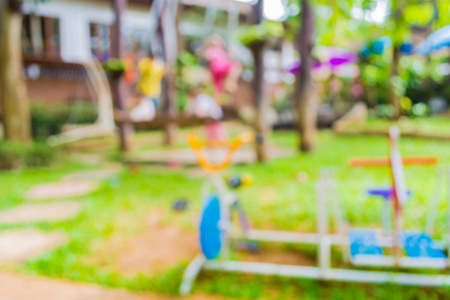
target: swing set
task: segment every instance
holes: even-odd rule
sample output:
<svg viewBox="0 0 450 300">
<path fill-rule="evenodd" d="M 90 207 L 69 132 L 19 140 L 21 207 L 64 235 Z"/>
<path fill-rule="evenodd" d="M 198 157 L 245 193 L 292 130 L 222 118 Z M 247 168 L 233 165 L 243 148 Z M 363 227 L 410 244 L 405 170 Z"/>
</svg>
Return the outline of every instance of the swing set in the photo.
<svg viewBox="0 0 450 300">
<path fill-rule="evenodd" d="M 306 233 L 279 231 L 268 231 L 251 229 L 245 216 L 240 223 L 242 229 L 238 230 L 231 220 L 230 214 L 237 200 L 235 193 L 229 189 L 219 173 L 225 170 L 237 148 L 253 140 L 252 134 L 245 134 L 232 141 L 218 145 L 200 141 L 192 133 L 188 137 L 188 142 L 196 153 L 200 164 L 211 175 L 203 191 L 203 200 L 199 231 L 199 239 L 202 252 L 186 268 L 180 288 L 180 294 L 185 295 L 189 293 L 196 278 L 201 270 L 221 271 L 334 281 L 344 281 L 366 283 L 389 283 L 422 286 L 444 286 L 450 284 L 450 275 L 434 275 L 400 272 L 400 269 L 447 269 L 450 265 L 449 254 L 450 234 L 446 234 L 443 240 L 433 240 L 430 232 L 402 230 L 402 209 L 407 200 L 408 194 L 403 169 L 404 165 L 428 165 L 437 163 L 437 159 L 433 157 L 421 158 L 417 157 L 402 159 L 399 147 L 400 130 L 396 127 L 392 127 L 389 132 L 390 158 L 381 160 L 353 160 L 351 166 L 375 166 L 386 165 L 390 167 L 393 187 L 388 189 L 369 190 L 369 194 L 382 195 L 393 208 L 394 227 L 392 231 L 385 223 L 385 230 L 369 229 L 350 229 L 338 204 L 332 172 L 328 170 L 323 171 L 317 185 L 317 233 Z M 242 234 L 247 241 L 251 241 L 313 245 L 317 246 L 317 267 L 230 260 L 230 240 L 242 238 Z M 391 270 L 379 271 L 332 267 L 331 256 L 332 247 L 339 247 L 342 251 L 345 262 L 357 267 L 378 267 Z M 213 148 L 219 146 L 228 147 L 228 154 L 223 162 L 215 166 L 211 164 L 201 152 L 202 148 Z M 427 228 L 431 229 L 437 212 L 438 196 L 433 199 Z M 328 209 L 333 215 L 337 233 L 329 233 Z M 448 226 L 450 232 L 450 196 Z"/>
<path fill-rule="evenodd" d="M 59 134 L 55 135 L 49 136 L 47 140 L 48 144 L 52 146 L 56 146 L 73 142 L 88 138 L 103 136 L 113 135 L 115 131 L 115 125 L 113 115 L 112 97 L 106 74 L 98 60 L 93 57 L 92 59 L 86 61 L 82 64 L 86 71 L 89 82 L 98 98 L 98 116 L 94 124 L 71 126 L 71 129 L 66 130 Z"/>
<path fill-rule="evenodd" d="M 154 0 L 149 13 L 152 22 L 150 29 L 151 52 L 155 54 L 159 53 L 164 59 L 166 63 L 173 64 L 177 57 L 178 40 L 176 29 L 177 25 L 176 21 L 177 17 L 177 6 L 180 5 L 178 0 Z M 157 129 L 163 129 L 171 125 L 176 125 L 180 127 L 188 127 L 200 125 L 216 121 L 211 117 L 206 117 L 188 116 L 181 114 L 174 114 L 157 112 L 154 119 L 142 121 L 135 121 L 125 114 L 115 114 L 115 121 L 131 123 L 138 129 L 152 130 Z M 205 38 L 212 33 L 217 16 L 218 6 L 217 0 L 209 0 L 206 9 L 204 21 L 200 31 L 203 38 Z M 228 7 L 229 19 L 228 17 L 227 33 L 229 45 L 231 45 L 231 40 L 234 32 L 235 32 L 239 22 L 239 9 L 234 1 L 230 0 Z M 228 107 L 224 107 L 227 117 L 234 118 L 238 117 L 236 111 Z M 174 104 L 164 103 L 160 106 L 166 107 Z M 158 38 L 158 30 L 160 34 L 160 43 L 155 42 Z M 168 97 L 164 97 L 164 101 L 174 101 L 168 99 Z M 162 45 L 161 49 L 156 48 L 157 45 Z M 167 86 L 163 89 L 167 90 Z"/>
</svg>

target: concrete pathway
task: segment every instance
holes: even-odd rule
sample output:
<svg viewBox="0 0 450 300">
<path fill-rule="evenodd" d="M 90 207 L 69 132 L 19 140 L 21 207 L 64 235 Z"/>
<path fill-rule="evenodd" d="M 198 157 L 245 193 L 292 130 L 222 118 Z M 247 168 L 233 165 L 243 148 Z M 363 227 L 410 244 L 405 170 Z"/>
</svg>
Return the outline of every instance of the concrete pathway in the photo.
<svg viewBox="0 0 450 300">
<path fill-rule="evenodd" d="M 50 222 L 61 221 L 67 220 L 75 217 L 81 210 L 84 202 L 76 201 L 65 201 L 63 202 L 42 203 L 36 204 L 25 204 L 4 211 L 0 211 L 0 225 L 9 225 L 25 223 Z"/>
<path fill-rule="evenodd" d="M 0 232 L 0 264 L 5 263 L 21 263 L 39 256 L 45 252 L 50 251 L 64 244 L 68 240 L 64 234 L 55 232 L 51 233 L 48 233 L 32 229 L 21 229 L 19 230 L 11 230 Z"/>
<path fill-rule="evenodd" d="M 175 299 L 186 300 L 218 300 L 223 298 L 212 296 L 197 295 L 189 297 L 178 297 L 158 296 L 146 294 L 137 294 L 121 290 L 108 289 L 94 285 L 88 284 L 83 284 L 62 280 L 58 280 L 41 277 L 32 277 L 5 272 L 0 274 L 0 300 L 154 300 L 158 299 L 165 300 Z"/>
<path fill-rule="evenodd" d="M 82 196 L 92 192 L 98 188 L 98 183 L 91 181 L 76 179 L 68 179 L 55 183 L 40 184 L 34 187 L 26 193 L 25 198 L 32 201 L 39 200 Z"/>
<path fill-rule="evenodd" d="M 88 180 L 101 181 L 109 179 L 114 177 L 118 175 L 120 172 L 122 168 L 120 167 L 110 167 L 101 169 L 94 170 L 82 171 L 70 174 L 63 179 L 70 180 Z"/>
</svg>

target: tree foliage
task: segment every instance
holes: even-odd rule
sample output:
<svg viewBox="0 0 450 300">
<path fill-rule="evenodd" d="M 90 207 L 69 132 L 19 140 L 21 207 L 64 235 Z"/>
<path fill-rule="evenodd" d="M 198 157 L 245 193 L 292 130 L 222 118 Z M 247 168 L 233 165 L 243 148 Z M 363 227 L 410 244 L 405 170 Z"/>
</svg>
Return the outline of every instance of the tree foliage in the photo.
<svg viewBox="0 0 450 300">
<path fill-rule="evenodd" d="M 284 36 L 284 30 L 283 25 L 277 22 L 266 20 L 263 23 L 242 28 L 238 33 L 238 39 L 244 46 L 249 46 L 253 44 L 267 41 L 274 38 L 279 38 Z"/>
</svg>

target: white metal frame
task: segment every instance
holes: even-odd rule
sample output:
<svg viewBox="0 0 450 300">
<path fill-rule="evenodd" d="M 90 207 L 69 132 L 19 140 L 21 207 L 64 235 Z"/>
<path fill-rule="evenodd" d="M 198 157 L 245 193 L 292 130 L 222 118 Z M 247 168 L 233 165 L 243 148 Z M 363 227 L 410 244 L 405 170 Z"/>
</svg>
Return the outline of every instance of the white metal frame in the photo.
<svg viewBox="0 0 450 300">
<path fill-rule="evenodd" d="M 394 271 L 371 271 L 333 268 L 331 264 L 331 250 L 332 246 L 348 247 L 347 227 L 342 214 L 334 214 L 335 224 L 338 230 L 338 234 L 329 234 L 328 229 L 328 207 L 334 210 L 339 206 L 335 196 L 334 183 L 329 172 L 323 172 L 317 186 L 317 233 L 305 233 L 274 231 L 250 230 L 244 235 L 248 240 L 255 241 L 317 245 L 317 267 L 274 264 L 268 263 L 235 261 L 228 259 L 229 243 L 224 243 L 223 253 L 217 260 L 208 260 L 201 254 L 196 257 L 185 270 L 180 288 L 180 294 L 185 295 L 189 293 L 197 276 L 202 269 L 218 271 L 247 273 L 311 279 L 368 283 L 392 283 L 396 284 L 434 287 L 450 285 L 450 275 L 428 275 L 396 272 L 395 268 L 410 268 L 445 269 L 450 267 L 450 255 L 445 259 L 417 258 L 398 256 L 389 256 L 359 255 L 351 261 L 357 266 L 394 268 Z M 223 216 L 229 220 L 229 201 L 224 201 L 229 195 L 226 185 L 218 175 L 213 175 L 211 182 L 216 186 L 225 212 Z M 380 237 L 379 242 L 381 247 L 394 248 L 399 245 L 398 235 Z M 450 234 L 449 233 L 446 240 L 435 242 L 442 247 L 450 245 Z M 226 230 L 226 240 L 236 237 L 231 230 Z M 450 169 L 449 171 L 449 229 L 450 233 Z M 397 157 L 392 158 L 398 160 L 399 153 L 397 147 Z M 396 177 L 402 177 L 402 174 L 395 173 Z M 349 260 L 349 256 L 344 256 L 345 261 Z M 330 198 L 333 203 L 326 203 Z M 350 251 L 342 251 L 348 254 Z"/>
<path fill-rule="evenodd" d="M 318 185 L 318 233 L 303 233 L 276 231 L 250 230 L 246 235 L 247 239 L 253 241 L 284 243 L 307 244 L 318 245 L 318 267 L 312 267 L 285 265 L 266 263 L 234 261 L 226 259 L 228 255 L 222 255 L 220 259 L 208 260 L 200 253 L 185 270 L 180 288 L 180 293 L 186 296 L 190 291 L 197 276 L 202 269 L 207 270 L 248 273 L 266 275 L 324 280 L 357 282 L 366 283 L 390 283 L 407 285 L 436 287 L 450 285 L 450 275 L 426 275 L 409 273 L 369 271 L 331 268 L 331 246 L 348 246 L 349 242 L 346 235 L 328 233 L 327 202 L 324 194 L 329 186 L 326 181 L 320 181 Z M 425 268 L 430 269 L 444 269 L 448 267 L 449 259 L 434 259 L 401 257 L 397 265 L 394 256 L 367 256 L 360 256 L 352 263 L 357 266 L 414 268 L 415 269 Z M 393 237 L 380 238 L 380 245 L 384 247 L 392 247 L 394 243 Z M 444 241 L 436 241 L 439 245 L 448 244 Z M 234 238 L 231 234 L 227 238 Z"/>
</svg>

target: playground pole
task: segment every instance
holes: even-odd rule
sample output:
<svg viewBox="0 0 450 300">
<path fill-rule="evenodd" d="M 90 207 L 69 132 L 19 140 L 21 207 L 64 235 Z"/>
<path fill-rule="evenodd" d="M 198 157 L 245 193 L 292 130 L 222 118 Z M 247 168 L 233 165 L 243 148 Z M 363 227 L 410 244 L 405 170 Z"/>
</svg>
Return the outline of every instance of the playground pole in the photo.
<svg viewBox="0 0 450 300">
<path fill-rule="evenodd" d="M 268 98 L 265 93 L 264 76 L 265 69 L 264 66 L 264 56 L 265 42 L 259 42 L 254 44 L 251 48 L 254 60 L 253 96 L 253 101 L 256 113 L 256 117 L 254 121 L 256 136 L 256 152 L 258 161 L 261 162 L 268 160 L 267 147 L 267 137 L 269 129 L 268 129 L 266 116 L 268 111 Z M 263 0 L 259 0 L 253 7 L 254 22 L 255 26 L 261 24 L 263 20 Z"/>
<path fill-rule="evenodd" d="M 121 59 L 123 55 L 123 49 L 121 39 L 122 16 L 127 6 L 127 0 L 112 0 L 115 14 L 115 21 L 113 24 L 111 32 L 111 54 L 113 58 Z M 124 80 L 123 74 L 116 74 L 111 79 L 111 86 L 114 106 L 116 110 L 125 111 L 126 88 L 126 84 Z M 118 122 L 120 145 L 121 151 L 128 151 L 131 147 L 129 139 L 129 135 L 133 130 L 132 124 L 120 121 Z"/>
</svg>

